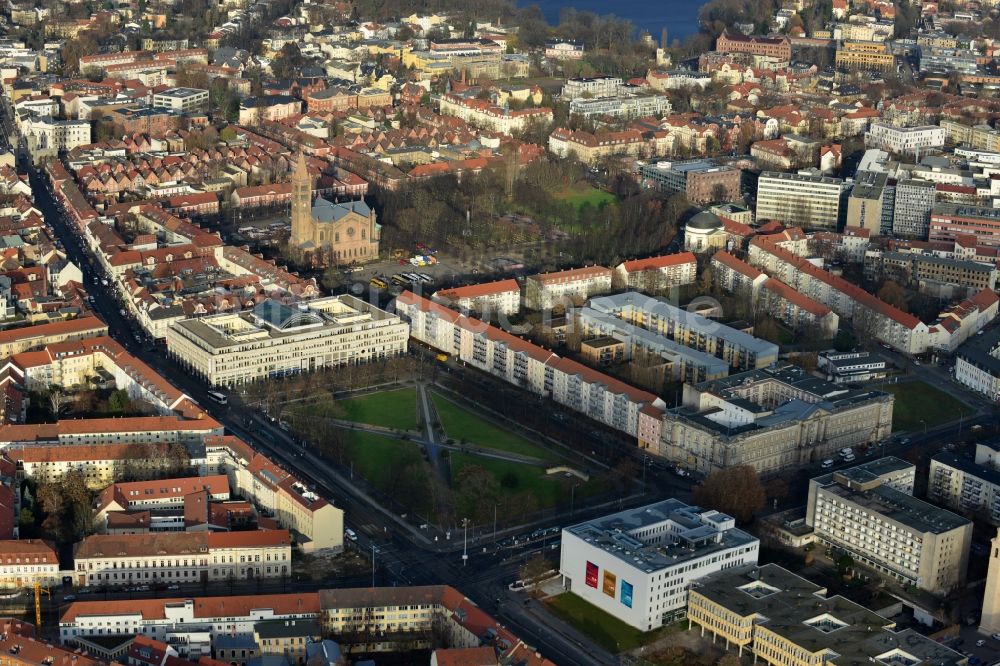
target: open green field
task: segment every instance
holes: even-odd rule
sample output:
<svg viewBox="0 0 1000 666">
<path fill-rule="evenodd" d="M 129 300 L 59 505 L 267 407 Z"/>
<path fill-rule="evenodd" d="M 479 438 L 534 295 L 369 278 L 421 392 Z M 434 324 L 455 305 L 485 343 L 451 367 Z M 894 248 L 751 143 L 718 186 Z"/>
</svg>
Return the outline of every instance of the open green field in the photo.
<svg viewBox="0 0 1000 666">
<path fill-rule="evenodd" d="M 570 187 L 554 193 L 556 199 L 572 204 L 578 211 L 584 206 L 588 204 L 595 208 L 599 208 L 605 204 L 609 205 L 615 203 L 617 200 L 615 196 L 609 193 L 591 186 L 584 183 L 578 183 Z"/>
<path fill-rule="evenodd" d="M 589 603 L 579 596 L 570 592 L 566 592 L 545 600 L 552 611 L 580 631 L 613 653 L 617 653 L 637 648 L 654 640 L 660 632 L 642 632 Z"/>
<path fill-rule="evenodd" d="M 416 407 L 416 391 L 413 387 L 381 392 L 358 397 L 332 401 L 326 400 L 309 403 L 295 409 L 307 415 L 338 419 L 402 430 L 412 430 L 417 428 Z"/>
<path fill-rule="evenodd" d="M 361 431 L 352 431 L 347 434 L 347 454 L 354 464 L 354 473 L 363 476 L 367 481 L 380 490 L 390 490 L 389 486 L 392 479 L 398 470 L 413 464 L 424 464 L 423 458 L 416 444 Z"/>
<path fill-rule="evenodd" d="M 959 418 L 963 411 L 971 413 L 970 409 L 948 394 L 923 381 L 914 381 L 882 385 L 880 389 L 893 394 L 895 398 L 893 409 L 893 430 L 922 431 L 925 427 L 930 428 Z"/>
<path fill-rule="evenodd" d="M 541 447 L 518 435 L 497 426 L 469 411 L 451 402 L 442 396 L 432 393 L 431 398 L 447 437 L 459 442 L 463 441 L 483 447 L 536 458 L 543 460 L 553 460 L 555 456 Z"/>
<path fill-rule="evenodd" d="M 594 478 L 584 482 L 577 478 L 566 478 L 561 474 L 547 475 L 544 468 L 463 453 L 451 452 L 452 477 L 456 478 L 465 465 L 475 465 L 484 469 L 496 478 L 504 494 L 511 495 L 525 491 L 535 497 L 539 509 L 549 508 L 561 504 L 569 504 L 572 494 L 577 501 L 600 492 L 605 489 L 604 481 Z M 460 508 L 464 498 L 455 496 L 456 508 Z M 577 485 L 575 493 L 571 490 L 573 485 Z"/>
</svg>

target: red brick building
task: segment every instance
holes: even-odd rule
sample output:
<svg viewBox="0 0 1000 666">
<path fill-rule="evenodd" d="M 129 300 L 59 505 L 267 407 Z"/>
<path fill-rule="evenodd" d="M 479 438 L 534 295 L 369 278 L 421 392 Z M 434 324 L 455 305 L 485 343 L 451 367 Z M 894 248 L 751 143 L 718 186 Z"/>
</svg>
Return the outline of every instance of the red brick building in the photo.
<svg viewBox="0 0 1000 666">
<path fill-rule="evenodd" d="M 716 52 L 735 53 L 743 53 L 774 58 L 786 62 L 791 60 L 791 40 L 785 36 L 766 37 L 762 36 L 748 36 L 732 32 L 727 29 L 717 39 Z"/>
</svg>

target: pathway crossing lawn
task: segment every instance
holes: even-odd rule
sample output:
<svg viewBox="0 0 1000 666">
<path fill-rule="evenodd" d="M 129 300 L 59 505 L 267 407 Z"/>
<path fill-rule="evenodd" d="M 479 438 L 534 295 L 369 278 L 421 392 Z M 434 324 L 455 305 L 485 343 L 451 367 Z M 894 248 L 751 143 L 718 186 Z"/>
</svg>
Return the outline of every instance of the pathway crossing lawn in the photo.
<svg viewBox="0 0 1000 666">
<path fill-rule="evenodd" d="M 539 446 L 516 434 L 497 426 L 435 393 L 431 393 L 431 397 L 439 419 L 447 437 L 459 442 L 463 440 L 469 443 L 506 452 L 528 456 L 544 460 L 552 460 L 558 457 Z"/>
<path fill-rule="evenodd" d="M 568 479 L 561 474 L 547 475 L 544 468 L 518 463 L 451 451 L 451 468 L 453 481 L 459 474 L 461 469 L 467 465 L 476 465 L 491 473 L 498 481 L 504 494 L 512 494 L 523 491 L 527 491 L 534 495 L 538 503 L 538 508 L 543 509 L 570 502 L 571 486 L 580 483 L 574 495 L 577 502 L 604 489 L 603 481 L 593 478 L 585 483 L 575 477 Z M 455 502 L 456 508 L 461 506 L 462 498 L 456 493 Z"/>
<path fill-rule="evenodd" d="M 958 419 L 964 410 L 967 416 L 971 414 L 972 410 L 950 395 L 923 381 L 911 381 L 883 385 L 879 388 L 893 394 L 895 398 L 893 409 L 893 431 L 923 431 L 925 421 L 927 428 L 933 428 L 941 424 Z"/>
<path fill-rule="evenodd" d="M 566 592 L 545 600 L 553 612 L 581 632 L 613 653 L 630 650 L 645 644 L 654 638 L 659 632 L 645 633 L 631 626 L 586 601 L 581 597 L 570 592 Z"/>
<path fill-rule="evenodd" d="M 340 419 L 401 430 L 416 430 L 418 426 L 416 415 L 416 390 L 411 387 L 333 401 L 325 400 L 307 404 L 303 410 L 308 415 Z"/>
</svg>

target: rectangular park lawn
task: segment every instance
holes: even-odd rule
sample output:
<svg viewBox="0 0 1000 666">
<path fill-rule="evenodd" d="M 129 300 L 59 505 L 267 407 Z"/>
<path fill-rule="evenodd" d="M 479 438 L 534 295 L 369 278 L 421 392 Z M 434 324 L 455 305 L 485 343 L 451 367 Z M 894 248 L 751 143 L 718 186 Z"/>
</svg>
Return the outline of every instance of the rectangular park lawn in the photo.
<svg viewBox="0 0 1000 666">
<path fill-rule="evenodd" d="M 350 421 L 400 430 L 413 430 L 417 429 L 416 402 L 416 390 L 410 387 L 337 400 L 323 400 L 307 404 L 302 410 L 309 415 Z"/>
<path fill-rule="evenodd" d="M 539 446 L 516 434 L 497 426 L 448 400 L 439 394 L 432 393 L 431 396 L 434 406 L 447 437 L 458 442 L 464 441 L 471 444 L 544 460 L 552 460 L 555 456 Z"/>
<path fill-rule="evenodd" d="M 950 395 L 923 381 L 907 381 L 909 382 L 889 383 L 878 388 L 894 395 L 895 399 L 893 407 L 893 431 L 901 431 L 922 432 L 925 426 L 931 428 L 953 420 L 957 420 L 964 411 L 968 416 L 972 410 Z"/>
<path fill-rule="evenodd" d="M 586 601 L 581 597 L 571 592 L 564 592 L 545 601 L 555 613 L 578 630 L 613 653 L 618 653 L 636 648 L 649 642 L 658 632 L 646 633 L 627 624 Z"/>
</svg>

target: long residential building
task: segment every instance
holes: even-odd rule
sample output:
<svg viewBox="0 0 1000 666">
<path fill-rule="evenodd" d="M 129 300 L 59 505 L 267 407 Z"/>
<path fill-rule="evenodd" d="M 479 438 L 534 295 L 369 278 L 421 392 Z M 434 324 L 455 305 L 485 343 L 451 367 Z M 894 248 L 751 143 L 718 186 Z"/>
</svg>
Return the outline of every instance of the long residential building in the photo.
<svg viewBox="0 0 1000 666">
<path fill-rule="evenodd" d="M 59 557 L 53 543 L 39 539 L 0 540 L 0 588 L 6 589 L 17 588 L 30 588 L 36 583 L 44 587 L 51 587 L 61 583 Z M 3 507 L 9 511 L 11 507 Z"/>
<path fill-rule="evenodd" d="M 414 339 L 451 355 L 467 364 L 557 402 L 614 428 L 635 436 L 640 412 L 644 409 L 661 410 L 666 405 L 660 398 L 569 359 L 564 358 L 489 324 L 466 316 L 408 291 L 396 298 L 396 309 L 410 324 L 410 333 Z"/>
<path fill-rule="evenodd" d="M 931 329 L 916 317 L 890 305 L 842 278 L 826 271 L 804 258 L 795 255 L 767 238 L 758 237 L 751 240 L 748 257 L 749 263 L 784 282 L 802 294 L 828 307 L 842 319 L 852 320 L 855 327 L 861 327 L 880 341 L 903 353 L 916 354 L 922 353 L 937 342 L 937 332 L 932 333 Z"/>
<path fill-rule="evenodd" d="M 717 511 L 701 509 L 675 499 L 668 499 L 651 505 L 630 509 L 562 529 L 560 565 L 559 569 L 564 587 L 591 604 L 641 631 L 653 630 L 684 614 L 688 601 L 688 589 L 700 578 L 728 568 L 756 564 L 759 550 L 759 540 L 736 527 L 734 519 Z"/>
<path fill-rule="evenodd" d="M 690 591 L 687 618 L 692 628 L 698 627 L 703 637 L 711 636 L 741 657 L 746 653 L 753 653 L 755 661 L 774 666 L 814 666 L 818 664 L 897 664 L 947 666 L 964 666 L 968 661 L 964 655 L 911 629 L 896 630 L 894 622 L 841 596 L 827 596 L 827 590 L 775 564 L 728 569 L 703 578 L 695 583 Z"/>
<path fill-rule="evenodd" d="M 813 528 L 816 538 L 823 544 L 846 551 L 858 562 L 905 585 L 913 585 L 932 594 L 944 595 L 962 585 L 965 579 L 972 536 L 972 521 L 918 499 L 912 496 L 914 465 L 893 457 L 887 457 L 814 478 L 810 482 L 805 524 Z"/>
<path fill-rule="evenodd" d="M 306 483 L 298 479 L 238 438 L 231 436 L 209 436 L 204 441 L 207 471 L 227 475 L 233 492 L 252 502 L 260 513 L 275 520 L 282 527 L 290 531 L 297 545 L 305 552 L 324 550 L 339 550 L 343 548 L 344 522 L 344 511 L 310 490 Z"/>
<path fill-rule="evenodd" d="M 758 296 L 758 306 L 795 331 L 812 331 L 821 339 L 829 339 L 836 335 L 839 325 L 839 317 L 828 307 L 798 292 L 783 282 L 774 278 L 768 278 L 761 286 Z"/>
<path fill-rule="evenodd" d="M 665 366 L 663 375 L 673 381 L 698 382 L 728 376 L 730 368 L 729 362 L 705 352 L 690 348 L 665 336 L 630 323 L 612 314 L 589 307 L 574 310 L 575 319 L 574 325 L 579 327 L 581 334 L 587 338 L 598 336 L 608 337 L 623 343 L 623 361 L 641 360 L 646 363 L 655 358 L 657 363 Z"/>
<path fill-rule="evenodd" d="M 1000 208 L 982 207 L 950 203 L 938 203 L 931 209 L 929 236 L 929 241 L 954 241 L 960 237 L 970 235 L 975 237 L 978 244 L 990 247 L 1000 247 Z"/>
<path fill-rule="evenodd" d="M 526 308 L 534 310 L 547 310 L 560 305 L 564 306 L 578 304 L 593 296 L 611 292 L 615 272 L 611 269 L 601 266 L 586 267 L 529 276 L 526 281 L 524 301 Z"/>
<path fill-rule="evenodd" d="M 497 106 L 488 101 L 464 97 L 448 93 L 440 97 L 440 114 L 446 116 L 455 116 L 476 127 L 508 135 L 525 131 L 534 123 L 551 124 L 553 117 L 551 108 L 528 108 L 516 110 Z"/>
<path fill-rule="evenodd" d="M 434 635 L 456 648 L 487 646 L 499 663 L 529 666 L 554 666 L 550 662 L 453 587 L 439 585 L 418 587 L 344 588 L 285 594 L 72 602 L 59 620 L 59 636 L 64 645 L 84 644 L 90 639 L 140 636 L 176 647 L 181 658 L 192 659 L 210 655 L 212 647 L 223 641 L 253 640 L 265 628 L 301 622 L 303 627 L 318 628 L 325 635 L 331 634 L 362 652 L 391 651 L 397 645 L 410 650 L 431 648 Z M 97 666 L 81 657 L 81 666 Z"/>
<path fill-rule="evenodd" d="M 800 174 L 767 171 L 761 174 L 758 181 L 756 219 L 760 221 L 777 220 L 789 226 L 837 230 L 842 200 L 844 196 L 843 180 L 829 176 Z"/>
<path fill-rule="evenodd" d="M 22 448 L 62 447 L 71 445 L 84 446 L 106 445 L 121 446 L 199 442 L 207 435 L 223 433 L 223 426 L 206 414 L 196 419 L 187 419 L 174 415 L 119 418 L 67 419 L 52 423 L 7 425 L 0 426 L 0 449 L 10 450 Z"/>
<path fill-rule="evenodd" d="M 995 526 L 1000 526 L 1000 441 L 977 442 L 975 458 L 972 460 L 948 451 L 942 451 L 931 458 L 928 479 L 927 498 L 954 510 L 973 514 Z"/>
<path fill-rule="evenodd" d="M 507 279 L 498 281 L 471 285 L 440 290 L 433 294 L 433 300 L 464 311 L 471 311 L 484 318 L 489 319 L 491 315 L 513 316 L 519 312 L 521 303 L 521 288 L 515 279 Z"/>
<path fill-rule="evenodd" d="M 12 328 L 0 332 L 0 359 L 24 352 L 41 350 L 48 345 L 94 337 L 107 336 L 108 326 L 96 316 L 87 315 L 82 317 L 21 328 Z"/>
<path fill-rule="evenodd" d="M 613 281 L 615 285 L 650 294 L 662 293 L 676 287 L 694 283 L 697 278 L 697 259 L 692 252 L 681 252 L 674 254 L 664 255 L 625 261 L 616 266 Z"/>
<path fill-rule="evenodd" d="M 972 340 L 959 348 L 956 354 L 954 374 L 956 381 L 994 401 L 1000 401 L 1000 327 Z"/>
<path fill-rule="evenodd" d="M 766 367 L 778 361 L 778 346 L 695 313 L 675 306 L 664 300 L 634 292 L 625 293 L 591 299 L 588 305 L 595 310 L 620 318 L 624 321 L 665 337 L 691 349 L 706 353 L 723 360 L 733 367 L 742 370 Z"/>
<path fill-rule="evenodd" d="M 74 546 L 74 564 L 77 585 L 118 586 L 160 583 L 187 583 L 256 579 L 275 579 L 291 576 L 291 539 L 287 530 L 259 530 L 242 532 L 173 532 L 136 535 L 94 535 L 86 537 Z"/>
<path fill-rule="evenodd" d="M 640 443 L 659 455 L 703 474 L 735 466 L 748 465 L 765 475 L 803 467 L 836 454 L 842 448 L 873 444 L 890 435 L 892 426 L 893 398 L 890 394 L 872 390 L 851 390 L 822 381 L 794 366 L 782 366 L 732 375 L 727 378 L 684 386 L 683 405 L 658 416 L 644 416 L 640 420 Z"/>
<path fill-rule="evenodd" d="M 178 321 L 167 332 L 167 344 L 170 355 L 193 374 L 216 386 L 232 386 L 270 377 L 277 377 L 320 369 L 393 357 L 406 352 L 408 332 L 406 324 L 397 317 L 353 296 L 344 295 L 317 299 L 291 306 L 274 301 L 266 301 L 243 313 L 229 313 Z"/>
</svg>

